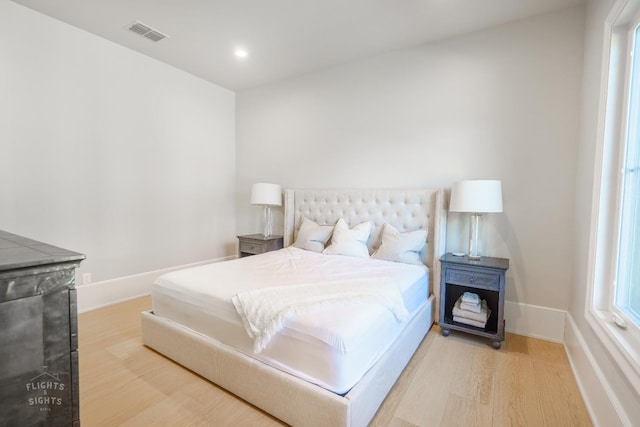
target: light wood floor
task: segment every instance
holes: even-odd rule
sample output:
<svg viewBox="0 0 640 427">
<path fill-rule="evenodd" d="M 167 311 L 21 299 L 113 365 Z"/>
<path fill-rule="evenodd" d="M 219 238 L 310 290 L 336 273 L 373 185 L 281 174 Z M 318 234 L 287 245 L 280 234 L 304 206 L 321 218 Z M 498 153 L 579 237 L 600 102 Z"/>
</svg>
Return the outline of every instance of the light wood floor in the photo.
<svg viewBox="0 0 640 427">
<path fill-rule="evenodd" d="M 573 376 L 563 347 L 559 344 L 508 334 L 501 350 L 493 350 L 486 340 L 454 332 L 447 338 L 441 336 L 436 325 L 426 337 L 372 422 L 372 426 L 590 426 L 591 422 Z M 103 426 L 280 426 L 281 422 L 142 345 L 140 335 L 140 312 L 151 308 L 150 298 L 145 297 L 79 315 L 80 359 L 80 406 L 82 427 Z"/>
</svg>

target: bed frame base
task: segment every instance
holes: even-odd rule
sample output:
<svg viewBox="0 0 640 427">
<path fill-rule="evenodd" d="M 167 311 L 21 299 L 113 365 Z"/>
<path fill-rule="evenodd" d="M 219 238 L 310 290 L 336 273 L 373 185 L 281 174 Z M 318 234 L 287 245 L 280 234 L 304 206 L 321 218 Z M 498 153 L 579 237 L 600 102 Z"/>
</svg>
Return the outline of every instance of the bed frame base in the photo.
<svg viewBox="0 0 640 427">
<path fill-rule="evenodd" d="M 346 395 L 340 396 L 259 361 L 215 340 L 193 331 L 172 321 L 155 315 L 151 312 L 142 312 L 142 339 L 144 344 L 290 425 L 321 426 L 365 426 L 370 422 L 432 325 L 434 302 L 433 294 L 428 301 L 410 322 L 407 327 L 384 355 Z"/>
</svg>

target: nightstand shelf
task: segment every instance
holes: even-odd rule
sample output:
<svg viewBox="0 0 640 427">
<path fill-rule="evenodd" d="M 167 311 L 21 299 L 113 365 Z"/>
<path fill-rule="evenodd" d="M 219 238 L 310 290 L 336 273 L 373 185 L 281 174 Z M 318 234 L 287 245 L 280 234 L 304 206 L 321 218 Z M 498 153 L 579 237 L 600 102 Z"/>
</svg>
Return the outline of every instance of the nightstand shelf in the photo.
<svg viewBox="0 0 640 427">
<path fill-rule="evenodd" d="M 460 257 L 447 254 L 440 259 L 442 265 L 441 274 L 440 307 L 439 325 L 444 336 L 448 336 L 451 330 L 461 331 L 491 339 L 493 348 L 499 349 L 504 338 L 504 308 L 505 274 L 509 267 L 509 260 L 502 258 L 483 257 L 478 260 L 471 260 L 466 256 Z M 456 301 L 466 292 L 471 292 L 477 294 L 486 301 L 491 313 L 484 328 L 474 326 L 454 321 L 452 312 Z"/>
<path fill-rule="evenodd" d="M 246 235 L 236 236 L 239 240 L 239 257 L 243 257 L 247 256 L 260 254 L 283 248 L 283 236 L 272 235 L 265 237 L 261 234 L 252 234 L 250 235 Z"/>
</svg>

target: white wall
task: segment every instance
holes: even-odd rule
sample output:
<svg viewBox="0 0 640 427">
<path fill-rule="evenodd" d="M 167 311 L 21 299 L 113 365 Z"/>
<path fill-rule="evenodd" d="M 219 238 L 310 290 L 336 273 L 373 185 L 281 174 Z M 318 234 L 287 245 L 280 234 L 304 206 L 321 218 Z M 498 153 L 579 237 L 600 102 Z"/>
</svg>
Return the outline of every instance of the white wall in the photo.
<svg viewBox="0 0 640 427">
<path fill-rule="evenodd" d="M 571 289 L 572 296 L 569 311 L 570 321 L 567 328 L 566 343 L 578 378 L 583 387 L 583 393 L 591 409 L 596 425 L 608 426 L 621 425 L 636 425 L 640 417 L 640 397 L 630 383 L 633 379 L 622 371 L 594 333 L 585 316 L 587 277 L 589 258 L 589 243 L 591 221 L 595 212 L 592 213 L 594 174 L 598 129 L 603 59 L 603 44 L 610 42 L 604 39 L 604 24 L 615 0 L 589 0 L 587 4 L 587 17 L 585 30 L 584 61 L 580 139 L 577 156 L 576 197 L 574 214 L 576 233 L 576 255 L 574 265 L 575 277 Z"/>
<path fill-rule="evenodd" d="M 93 281 L 101 281 L 219 257 L 235 252 L 235 93 L 6 0 L 0 0 L 0 229 L 87 254 L 80 272 L 92 272 Z"/>
<path fill-rule="evenodd" d="M 262 181 L 278 183 L 286 187 L 449 187 L 455 180 L 493 178 L 503 180 L 505 214 L 488 215 L 485 222 L 486 254 L 511 258 L 511 266 L 507 278 L 507 300 L 565 310 L 569 306 L 573 244 L 573 203 L 583 45 L 584 7 L 578 7 L 411 49 L 397 51 L 237 94 L 237 204 L 239 233 L 259 232 L 259 208 L 248 204 L 251 183 Z M 449 250 L 463 250 L 466 240 L 458 231 L 468 224 L 455 214 L 450 214 Z"/>
</svg>

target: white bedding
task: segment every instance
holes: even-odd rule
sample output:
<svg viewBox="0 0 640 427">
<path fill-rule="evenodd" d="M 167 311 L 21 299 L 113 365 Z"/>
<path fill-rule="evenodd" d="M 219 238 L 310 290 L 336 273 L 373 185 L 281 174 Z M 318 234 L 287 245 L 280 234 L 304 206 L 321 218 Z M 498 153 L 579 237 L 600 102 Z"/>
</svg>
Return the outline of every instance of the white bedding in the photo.
<svg viewBox="0 0 640 427">
<path fill-rule="evenodd" d="M 319 254 L 292 247 L 281 250 L 221 263 L 216 263 L 169 273 L 158 278 L 152 289 L 153 310 L 156 315 L 171 319 L 193 330 L 231 346 L 264 362 L 339 394 L 347 392 L 379 358 L 394 341 L 406 322 L 399 322 L 391 311 L 382 306 L 352 302 L 324 306 L 286 321 L 282 330 L 273 338 L 262 352 L 257 354 L 253 352 L 253 341 L 249 338 L 231 301 L 234 294 L 261 288 L 357 279 L 371 280 L 392 279 L 402 296 L 403 302 L 411 317 L 426 303 L 428 296 L 428 272 L 426 267 L 378 260 Z"/>
<path fill-rule="evenodd" d="M 401 294 L 394 284 L 386 280 L 355 279 L 357 280 L 344 280 L 307 284 L 292 285 L 263 288 L 237 294 L 232 297 L 232 301 L 243 322 L 247 334 L 254 340 L 254 352 L 259 353 L 267 346 L 272 337 L 276 335 L 285 325 L 289 321 L 328 305 L 334 306 L 349 303 L 380 305 L 388 309 L 401 321 L 408 321 L 409 314 L 404 306 Z"/>
</svg>

